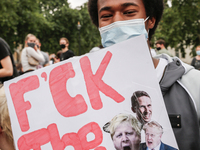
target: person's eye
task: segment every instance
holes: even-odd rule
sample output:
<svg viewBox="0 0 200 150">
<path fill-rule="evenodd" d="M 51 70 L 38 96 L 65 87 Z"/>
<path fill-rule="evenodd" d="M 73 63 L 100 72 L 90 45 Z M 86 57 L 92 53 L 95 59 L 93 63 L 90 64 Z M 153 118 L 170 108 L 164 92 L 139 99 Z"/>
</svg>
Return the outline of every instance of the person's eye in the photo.
<svg viewBox="0 0 200 150">
<path fill-rule="evenodd" d="M 124 14 L 125 15 L 132 15 L 137 11 L 131 10 L 127 10 L 129 11 L 125 11 Z"/>
<path fill-rule="evenodd" d="M 132 135 L 134 133 L 132 132 L 128 132 L 127 135 Z"/>
<path fill-rule="evenodd" d="M 119 134 L 115 137 L 119 138 L 123 135 L 121 134 Z"/>
<path fill-rule="evenodd" d="M 106 15 L 102 15 L 101 18 L 105 18 L 105 19 L 113 16 L 110 14 L 104 14 Z"/>
</svg>

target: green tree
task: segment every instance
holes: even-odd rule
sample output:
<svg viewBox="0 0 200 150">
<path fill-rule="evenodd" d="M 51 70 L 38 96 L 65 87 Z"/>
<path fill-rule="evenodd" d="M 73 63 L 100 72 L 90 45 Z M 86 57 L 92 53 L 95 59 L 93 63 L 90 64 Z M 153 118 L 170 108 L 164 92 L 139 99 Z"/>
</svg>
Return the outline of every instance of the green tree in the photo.
<svg viewBox="0 0 200 150">
<path fill-rule="evenodd" d="M 172 0 L 172 7 L 167 6 L 167 0 L 165 0 L 165 8 L 164 12 L 163 17 L 154 36 L 156 38 L 154 39 L 162 38 L 166 40 L 167 46 L 169 46 L 173 48 L 177 51 L 181 51 L 183 57 L 185 57 L 185 48 L 189 46 L 193 46 L 193 48 L 200 44 L 200 1 L 198 0 Z"/>
<path fill-rule="evenodd" d="M 81 24 L 80 33 L 81 54 L 87 53 L 92 47 L 101 45 L 100 44 L 100 36 L 98 30 L 92 23 L 90 19 L 89 14 L 87 10 L 87 3 L 77 9 L 74 9 L 70 8 L 68 4 L 63 5 L 59 5 L 60 7 L 56 9 L 57 10 L 52 13 L 48 14 L 46 13 L 48 21 L 51 23 L 51 29 L 47 31 L 45 28 L 43 31 L 46 31 L 37 36 L 40 38 L 42 44 L 42 48 L 44 51 L 48 51 L 51 53 L 56 53 L 60 48 L 59 43 L 59 39 L 62 37 L 67 37 L 70 43 L 69 48 L 70 49 L 74 51 L 76 55 L 79 55 L 79 30 L 77 29 L 78 21 Z M 52 6 L 51 9 L 55 9 Z"/>
<path fill-rule="evenodd" d="M 19 45 L 17 44 L 24 44 L 25 36 L 29 33 L 36 35 L 40 40 L 42 44 L 42 50 L 52 53 L 56 53 L 60 49 L 59 42 L 60 37 L 67 37 L 70 42 L 70 49 L 74 50 L 75 54 L 78 55 L 79 53 L 79 31 L 77 28 L 77 23 L 80 22 L 81 24 L 80 34 L 81 44 L 81 54 L 87 53 L 89 50 L 95 46 L 100 46 L 100 38 L 98 30 L 95 26 L 92 25 L 87 9 L 87 3 L 77 9 L 73 9 L 69 7 L 68 1 L 64 0 L 38 0 L 34 1 L 28 0 L 0 0 L 0 27 L 1 37 L 5 39 L 11 47 L 11 50 Z"/>
</svg>

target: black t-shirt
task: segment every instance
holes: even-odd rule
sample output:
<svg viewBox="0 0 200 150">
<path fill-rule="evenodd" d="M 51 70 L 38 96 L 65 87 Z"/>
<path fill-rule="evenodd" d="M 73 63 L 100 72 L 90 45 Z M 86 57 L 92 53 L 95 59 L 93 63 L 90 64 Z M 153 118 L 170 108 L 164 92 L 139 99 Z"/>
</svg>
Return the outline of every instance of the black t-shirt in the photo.
<svg viewBox="0 0 200 150">
<path fill-rule="evenodd" d="M 194 68 L 200 70 L 200 60 L 198 60 L 194 57 L 191 63 L 192 66 L 194 66 Z"/>
<path fill-rule="evenodd" d="M 1 38 L 0 39 L 0 61 L 1 63 L 1 60 L 8 56 L 10 56 L 13 67 L 13 75 L 9 77 L 6 77 L 0 78 L 0 82 L 4 83 L 3 82 L 13 78 L 17 76 L 18 76 L 18 74 L 14 61 L 9 45 L 6 43 L 6 41 Z M 0 70 L 2 68 L 3 68 L 1 64 L 0 62 Z"/>
<path fill-rule="evenodd" d="M 60 55 L 60 61 L 62 61 L 74 56 L 75 56 L 72 50 L 69 50 L 65 52 Z"/>
</svg>

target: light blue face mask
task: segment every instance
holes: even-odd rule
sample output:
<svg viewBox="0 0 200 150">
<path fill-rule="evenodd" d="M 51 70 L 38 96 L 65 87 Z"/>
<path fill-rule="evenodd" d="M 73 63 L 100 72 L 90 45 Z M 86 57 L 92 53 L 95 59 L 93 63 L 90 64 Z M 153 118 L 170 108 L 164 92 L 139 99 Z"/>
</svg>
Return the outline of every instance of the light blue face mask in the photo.
<svg viewBox="0 0 200 150">
<path fill-rule="evenodd" d="M 103 27 L 99 28 L 99 29 L 101 36 L 102 39 L 101 40 L 103 47 L 108 47 L 112 45 L 123 41 L 131 38 L 137 36 L 144 34 L 147 40 L 148 38 L 148 34 L 145 28 L 145 21 L 149 18 L 148 16 L 145 20 L 143 19 L 135 19 L 123 21 L 118 21 Z"/>
<path fill-rule="evenodd" d="M 199 55 L 200 55 L 200 51 L 196 51 L 196 54 Z"/>
</svg>

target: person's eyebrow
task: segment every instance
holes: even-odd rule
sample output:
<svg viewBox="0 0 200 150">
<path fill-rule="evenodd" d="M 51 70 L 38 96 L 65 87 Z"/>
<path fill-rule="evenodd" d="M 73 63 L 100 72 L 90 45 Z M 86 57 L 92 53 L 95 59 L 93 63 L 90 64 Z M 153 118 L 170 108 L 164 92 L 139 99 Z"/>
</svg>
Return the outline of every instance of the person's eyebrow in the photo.
<svg viewBox="0 0 200 150">
<path fill-rule="evenodd" d="M 133 3 L 124 3 L 120 6 L 124 7 L 131 6 L 139 6 L 137 4 Z"/>
<path fill-rule="evenodd" d="M 108 6 L 105 7 L 101 8 L 99 11 L 99 13 L 105 10 L 110 10 L 112 8 Z"/>
</svg>

